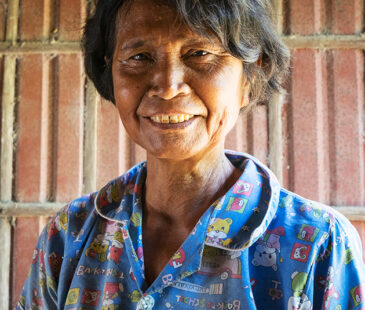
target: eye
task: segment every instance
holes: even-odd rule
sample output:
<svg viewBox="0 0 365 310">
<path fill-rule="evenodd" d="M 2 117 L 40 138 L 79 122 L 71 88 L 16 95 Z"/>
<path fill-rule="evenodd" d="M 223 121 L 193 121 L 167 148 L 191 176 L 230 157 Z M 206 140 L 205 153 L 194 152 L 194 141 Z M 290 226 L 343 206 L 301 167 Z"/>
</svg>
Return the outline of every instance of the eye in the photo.
<svg viewBox="0 0 365 310">
<path fill-rule="evenodd" d="M 190 54 L 190 56 L 197 57 L 201 57 L 205 56 L 209 54 L 209 52 L 202 50 L 197 50 L 199 51 L 195 51 Z"/>
<path fill-rule="evenodd" d="M 140 61 L 149 60 L 151 57 L 150 56 L 144 53 L 140 53 L 135 55 L 129 58 L 132 60 Z"/>
</svg>

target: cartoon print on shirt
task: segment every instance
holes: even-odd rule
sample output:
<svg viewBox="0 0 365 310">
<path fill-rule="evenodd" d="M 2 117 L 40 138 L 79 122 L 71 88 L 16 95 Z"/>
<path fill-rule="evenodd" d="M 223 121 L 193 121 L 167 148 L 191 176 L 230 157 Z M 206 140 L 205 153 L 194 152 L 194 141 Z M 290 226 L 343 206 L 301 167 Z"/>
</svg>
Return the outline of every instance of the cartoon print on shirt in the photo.
<svg viewBox="0 0 365 310">
<path fill-rule="evenodd" d="M 66 305 L 72 305 L 77 303 L 78 301 L 80 290 L 80 288 L 74 288 L 70 289 L 67 295 L 66 301 Z"/>
<path fill-rule="evenodd" d="M 292 273 L 291 277 L 292 279 L 291 286 L 293 293 L 293 295 L 289 298 L 288 303 L 288 310 L 308 310 L 312 309 L 312 305 L 311 302 L 308 297 L 304 292 L 304 289 L 308 278 L 308 274 L 304 272 L 299 272 L 295 271 L 297 272 Z"/>
<path fill-rule="evenodd" d="M 45 261 L 44 252 L 41 250 L 39 250 L 38 253 L 38 268 L 39 278 L 39 282 L 38 282 L 41 289 L 44 290 L 46 286 L 46 276 Z"/>
<path fill-rule="evenodd" d="M 318 283 L 320 287 L 324 288 L 324 298 L 323 296 L 324 303 L 323 308 L 324 310 L 328 310 L 330 308 L 331 300 L 332 298 L 339 299 L 339 294 L 335 288 L 333 282 L 333 280 L 335 273 L 334 269 L 331 265 L 328 269 L 327 276 L 319 276 L 318 279 Z"/>
<path fill-rule="evenodd" d="M 337 310 L 351 308 L 358 309 L 364 306 L 364 285 L 356 235 L 346 221 L 335 227 L 334 238 L 329 238 L 329 225 L 326 221 L 330 216 L 313 217 L 313 210 L 305 214 L 298 209 L 306 200 L 265 183 L 260 183 L 262 190 L 258 189 L 254 175 L 248 175 L 247 181 L 254 185 L 250 198 L 252 221 L 248 223 L 239 213 L 226 210 L 230 197 L 239 195 L 230 192 L 216 202 L 210 212 L 206 211 L 184 244 L 182 252 L 176 253 L 155 283 L 153 296 L 156 309 L 174 308 L 174 310 L 198 308 L 215 309 L 287 309 L 289 300 L 294 304 L 296 298 L 301 310 L 322 302 L 325 291 L 316 285 L 308 285 L 314 275 L 333 260 L 343 264 L 334 278 L 333 286 L 340 296 L 337 300 L 331 296 L 329 309 Z M 68 217 L 67 229 L 70 233 L 65 238 L 60 219 L 54 223 L 55 235 L 48 241 L 49 232 L 43 232 L 33 258 L 33 265 L 20 300 L 19 310 L 32 308 L 33 289 L 38 289 L 37 294 L 43 303 L 43 308 L 57 309 L 57 300 L 66 309 L 135 309 L 142 296 L 143 273 L 137 272 L 141 265 L 137 258 L 142 258 L 142 229 L 135 229 L 138 222 L 142 207 L 139 197 L 123 196 L 122 201 L 101 209 L 94 196 L 82 197 L 73 202 Z M 232 223 L 227 223 L 226 236 L 210 246 L 206 238 L 212 214 L 223 221 L 231 217 Z M 267 266 L 254 266 L 252 262 L 257 245 L 273 250 L 277 258 Z M 311 247 L 307 262 L 289 259 L 295 241 Z M 307 281 L 301 292 L 291 277 L 294 271 L 308 272 Z M 134 170 L 129 177 L 129 190 L 135 191 L 136 180 L 143 180 L 139 170 Z M 106 252 L 100 258 L 105 257 L 105 261 L 100 260 L 97 250 L 93 253 L 91 244 L 94 240 L 100 247 L 107 246 Z M 310 239 L 316 234 L 313 228 L 299 230 L 304 224 L 315 226 L 320 230 L 311 243 Z M 115 285 L 116 296 L 112 288 L 106 289 L 106 283 L 123 283 L 121 289 Z M 344 230 L 348 231 L 349 236 L 341 240 L 341 246 L 335 246 Z M 277 207 L 286 196 L 290 209 Z M 298 245 L 296 256 L 300 258 L 307 253 Z M 61 270 L 55 268 L 59 259 L 58 255 L 64 256 Z M 77 214 L 81 212 L 90 213 L 83 223 Z M 271 189 L 273 196 L 263 195 L 257 197 L 258 192 L 266 194 L 266 189 Z M 325 263 L 316 266 L 318 254 L 323 255 L 318 259 L 326 259 Z M 221 244 L 230 238 L 229 250 Z M 354 263 L 361 268 L 359 274 L 352 268 Z M 58 241 L 65 241 L 65 247 L 58 246 Z M 125 187 L 123 183 L 119 190 L 124 193 Z M 108 222 L 103 216 L 115 218 Z M 59 281 L 52 270 L 59 273 Z M 313 294 L 313 289 L 319 290 L 318 294 Z M 303 294 L 307 295 L 312 300 L 308 301 Z M 272 270 L 274 263 L 278 271 Z M 281 259 L 285 260 L 285 264 L 280 264 Z M 318 274 L 325 276 L 327 271 Z M 110 189 L 107 194 L 112 198 Z M 120 208 L 120 214 L 114 213 Z M 258 240 L 253 245 L 251 240 Z M 198 255 L 203 255 L 199 261 Z M 57 293 L 62 290 L 62 296 Z M 202 247 L 196 248 L 197 243 Z M 314 280 L 318 283 L 317 275 Z"/>
<path fill-rule="evenodd" d="M 253 266 L 257 266 L 272 267 L 273 271 L 277 271 L 278 268 L 276 262 L 277 257 L 276 253 L 275 248 L 268 247 L 264 244 L 258 244 L 256 247 L 253 260 L 252 261 Z"/>
<path fill-rule="evenodd" d="M 131 219 L 131 223 L 136 227 L 141 226 L 142 224 L 142 217 L 140 212 L 136 212 L 132 214 Z"/>
<path fill-rule="evenodd" d="M 301 205 L 299 209 L 300 209 L 300 211 L 309 213 L 312 212 L 315 217 L 320 217 L 322 214 L 322 210 L 317 206 L 311 202 L 307 202 L 307 203 Z"/>
<path fill-rule="evenodd" d="M 97 306 L 99 302 L 101 292 L 98 290 L 85 288 L 83 291 L 81 299 L 81 304 L 91 306 Z"/>
<path fill-rule="evenodd" d="M 33 289 L 33 296 L 31 306 L 33 307 L 30 309 L 35 310 L 39 310 L 43 309 L 43 303 L 41 298 L 37 289 Z"/>
<path fill-rule="evenodd" d="M 124 291 L 124 289 L 123 284 L 119 283 L 118 283 L 109 282 L 105 283 L 103 295 L 102 300 L 102 305 L 101 310 L 111 310 L 118 309 L 121 304 L 122 301 L 120 297 L 120 293 Z"/>
<path fill-rule="evenodd" d="M 228 211 L 238 212 L 239 213 L 243 213 L 248 202 L 248 199 L 236 197 L 230 197 L 228 204 L 225 210 Z"/>
<path fill-rule="evenodd" d="M 252 262 L 253 266 L 257 266 L 272 267 L 273 271 L 277 271 L 278 267 L 277 266 L 277 255 L 276 251 L 280 252 L 280 237 L 285 235 L 285 231 L 284 227 L 280 226 L 271 230 L 267 230 L 263 236 L 257 241 L 257 244 Z"/>
<path fill-rule="evenodd" d="M 200 274 L 210 276 L 219 276 L 222 280 L 226 280 L 229 278 L 241 278 L 241 261 L 239 257 L 242 253 L 239 251 L 227 251 L 214 247 L 206 246 L 204 250 L 201 266 L 198 272 Z"/>
<path fill-rule="evenodd" d="M 365 284 L 361 284 L 351 289 L 350 292 L 351 296 L 352 296 L 355 307 L 359 306 L 361 304 L 365 303 Z"/>
<path fill-rule="evenodd" d="M 123 233 L 120 231 L 116 231 L 113 236 L 113 238 L 111 242 L 111 246 L 109 247 L 109 251 L 107 257 L 108 260 L 110 260 L 114 261 L 115 264 L 119 264 L 120 263 L 120 259 L 123 252 L 124 245 L 123 244 L 124 240 L 123 237 Z"/>
<path fill-rule="evenodd" d="M 106 260 L 107 256 L 108 243 L 106 239 L 104 239 L 102 235 L 99 234 L 91 243 L 89 248 L 85 250 L 85 255 L 89 257 L 96 258 L 100 261 L 103 262 Z"/>
<path fill-rule="evenodd" d="M 253 188 L 253 185 L 243 180 L 238 180 L 236 184 L 234 185 L 233 189 L 233 193 L 236 194 L 241 195 L 250 196 L 251 193 Z"/>
<path fill-rule="evenodd" d="M 282 208 L 292 208 L 293 206 L 293 197 L 292 195 L 288 195 L 282 199 L 279 204 L 279 207 Z"/>
<path fill-rule="evenodd" d="M 47 223 L 46 230 L 48 234 L 48 241 L 52 237 L 56 235 L 60 232 L 60 225 L 57 225 L 56 220 L 57 220 L 57 216 Z"/>
<path fill-rule="evenodd" d="M 226 239 L 231 225 L 233 221 L 229 218 L 223 219 L 219 218 L 215 218 L 210 220 L 209 226 L 207 232 L 207 236 L 206 241 L 208 244 L 225 246 L 229 244 L 231 241 L 231 239 Z"/>
<path fill-rule="evenodd" d="M 311 246 L 307 245 L 297 242 L 295 242 L 293 246 L 292 251 L 290 257 L 291 259 L 299 261 L 304 263 L 308 260 L 311 248 Z"/>
<path fill-rule="evenodd" d="M 133 290 L 129 295 L 129 297 L 132 303 L 136 303 L 140 300 L 142 296 L 140 292 L 137 290 Z"/>
<path fill-rule="evenodd" d="M 145 296 L 139 300 L 137 305 L 137 309 L 146 310 L 152 310 L 154 306 L 155 302 L 154 298 L 150 295 L 147 295 Z"/>
<path fill-rule="evenodd" d="M 175 268 L 178 268 L 182 266 L 184 261 L 185 261 L 185 253 L 183 249 L 181 248 L 177 250 L 177 251 L 170 260 L 169 263 L 169 265 Z"/>
<path fill-rule="evenodd" d="M 314 226 L 311 226 L 303 223 L 299 231 L 297 238 L 301 240 L 311 242 L 313 243 L 319 231 L 319 229 Z"/>
<path fill-rule="evenodd" d="M 351 249 L 352 248 L 348 248 L 345 252 L 343 263 L 346 265 L 348 265 L 352 260 L 353 262 L 354 256 L 354 255 Z"/>
<path fill-rule="evenodd" d="M 277 287 L 282 284 L 281 283 L 281 282 L 273 280 L 272 280 L 274 287 L 271 287 L 269 290 L 269 295 L 271 296 L 272 300 L 281 299 L 283 296 L 283 291 Z"/>
</svg>

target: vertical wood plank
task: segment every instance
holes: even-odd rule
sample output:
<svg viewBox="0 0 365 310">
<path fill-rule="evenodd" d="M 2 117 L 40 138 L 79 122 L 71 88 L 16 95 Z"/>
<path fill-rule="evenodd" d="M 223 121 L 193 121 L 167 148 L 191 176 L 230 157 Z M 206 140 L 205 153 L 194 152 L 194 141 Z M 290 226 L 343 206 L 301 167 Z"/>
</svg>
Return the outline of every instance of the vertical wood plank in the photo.
<svg viewBox="0 0 365 310">
<path fill-rule="evenodd" d="M 269 149 L 268 162 L 270 168 L 274 173 L 281 184 L 283 181 L 283 144 L 282 121 L 282 110 L 284 95 L 277 93 L 279 94 L 274 94 L 270 100 L 268 110 L 268 119 Z M 273 5 L 276 29 L 279 35 L 283 34 L 284 25 L 283 5 L 284 6 L 283 0 L 273 0 Z"/>
<path fill-rule="evenodd" d="M 84 117 L 84 133 L 85 137 L 83 155 L 84 153 L 83 164 L 83 193 L 88 193 L 92 192 L 96 190 L 97 166 L 97 116 L 98 106 L 100 101 L 95 88 L 91 80 L 87 79 L 86 88 L 86 99 Z"/>
<path fill-rule="evenodd" d="M 1 133 L 1 147 L 0 170 L 1 174 L 0 179 L 0 184 L 1 190 L 0 195 L 2 201 L 11 201 L 12 197 L 13 161 L 14 128 L 14 119 L 15 97 L 15 86 L 16 64 L 16 58 L 12 56 L 6 56 L 4 59 L 4 76 L 7 77 L 3 79 L 2 106 L 2 119 L 1 124 L 2 128 Z"/>
<path fill-rule="evenodd" d="M 268 158 L 270 168 L 274 173 L 281 184 L 283 181 L 283 145 L 282 122 L 282 113 L 283 99 L 284 99 L 282 94 L 275 94 L 271 99 L 269 105 L 269 160 Z"/>
<path fill-rule="evenodd" d="M 12 197 L 12 188 L 13 170 L 12 172 L 13 158 L 14 128 L 15 89 L 16 79 L 16 57 L 4 57 L 4 71 L 3 88 L 1 102 L 2 107 L 1 118 L 1 141 L 0 178 L 0 201 L 10 201 Z M 0 309 L 9 309 L 10 290 L 9 283 L 10 256 L 11 243 L 11 227 L 7 219 L 0 219 L 0 234 L 1 238 L 0 243 L 0 274 Z M 19 0 L 9 0 L 8 5 L 8 13 L 6 25 L 6 39 L 14 44 L 17 38 L 18 30 Z"/>
<path fill-rule="evenodd" d="M 9 283 L 10 279 L 9 275 L 10 265 L 10 258 L 11 252 L 10 254 L 11 244 L 11 226 L 9 222 L 9 219 L 5 218 L 0 218 L 0 237 L 1 235 L 0 250 L 1 255 L 0 258 L 0 284 L 1 288 L 0 293 L 0 309 L 9 309 Z"/>
</svg>

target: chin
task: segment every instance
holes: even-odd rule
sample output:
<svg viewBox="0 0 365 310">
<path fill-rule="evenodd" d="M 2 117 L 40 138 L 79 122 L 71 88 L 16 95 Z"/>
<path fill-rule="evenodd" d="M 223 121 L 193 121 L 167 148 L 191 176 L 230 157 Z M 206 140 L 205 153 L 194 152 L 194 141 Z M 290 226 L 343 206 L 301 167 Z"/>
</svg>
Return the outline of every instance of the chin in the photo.
<svg viewBox="0 0 365 310">
<path fill-rule="evenodd" d="M 194 157 L 194 156 L 200 152 L 200 150 L 198 147 L 186 146 L 180 146 L 175 144 L 171 144 L 167 146 L 166 146 L 147 148 L 146 150 L 148 155 L 152 156 L 156 158 L 170 160 L 183 160 Z"/>
</svg>

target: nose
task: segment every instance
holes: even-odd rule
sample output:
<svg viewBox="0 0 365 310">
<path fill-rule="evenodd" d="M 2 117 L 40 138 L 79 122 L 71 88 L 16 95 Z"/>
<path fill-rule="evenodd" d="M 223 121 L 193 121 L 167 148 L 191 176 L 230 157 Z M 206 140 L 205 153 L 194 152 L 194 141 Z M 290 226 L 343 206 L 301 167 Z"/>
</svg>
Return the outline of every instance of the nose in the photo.
<svg viewBox="0 0 365 310">
<path fill-rule="evenodd" d="M 184 65 L 180 61 L 176 59 L 167 59 L 162 61 L 153 69 L 154 71 L 152 79 L 152 83 L 151 87 L 148 92 L 148 95 L 150 98 L 157 97 L 164 100 L 170 100 L 174 98 L 179 96 L 183 96 L 189 94 L 190 90 L 190 86 L 186 83 L 185 79 L 186 77 Z"/>
</svg>

